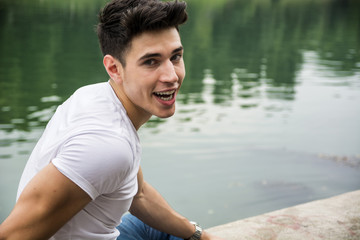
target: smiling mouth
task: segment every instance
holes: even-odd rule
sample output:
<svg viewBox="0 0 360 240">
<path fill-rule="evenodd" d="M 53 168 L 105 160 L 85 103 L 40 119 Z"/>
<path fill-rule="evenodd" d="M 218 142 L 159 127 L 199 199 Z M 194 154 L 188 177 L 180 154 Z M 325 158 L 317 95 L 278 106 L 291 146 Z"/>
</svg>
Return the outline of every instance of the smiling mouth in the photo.
<svg viewBox="0 0 360 240">
<path fill-rule="evenodd" d="M 175 91 L 177 90 L 171 90 L 171 91 L 155 92 L 153 94 L 160 99 L 164 101 L 169 101 L 173 99 L 175 95 Z"/>
</svg>

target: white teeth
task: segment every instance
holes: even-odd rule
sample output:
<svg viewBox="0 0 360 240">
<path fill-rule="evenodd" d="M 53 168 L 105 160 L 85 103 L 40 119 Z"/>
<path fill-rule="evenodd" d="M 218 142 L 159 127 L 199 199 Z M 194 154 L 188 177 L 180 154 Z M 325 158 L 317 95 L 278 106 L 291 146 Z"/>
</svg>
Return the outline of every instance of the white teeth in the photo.
<svg viewBox="0 0 360 240">
<path fill-rule="evenodd" d="M 176 90 L 172 90 L 170 91 L 156 92 L 154 93 L 156 96 L 164 101 L 168 101 L 173 99 L 174 98 L 174 94 Z"/>
<path fill-rule="evenodd" d="M 164 97 L 160 96 L 158 97 L 164 101 L 168 101 L 172 99 L 173 99 L 173 95 L 168 96 L 170 97 Z"/>
<path fill-rule="evenodd" d="M 174 90 L 170 90 L 172 91 L 159 92 L 155 92 L 156 95 L 171 95 L 176 91 Z"/>
</svg>

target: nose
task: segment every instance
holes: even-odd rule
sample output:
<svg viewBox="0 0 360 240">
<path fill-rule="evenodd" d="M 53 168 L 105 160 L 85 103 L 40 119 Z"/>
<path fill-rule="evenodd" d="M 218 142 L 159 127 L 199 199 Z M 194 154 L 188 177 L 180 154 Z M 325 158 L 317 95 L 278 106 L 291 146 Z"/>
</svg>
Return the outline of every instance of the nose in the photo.
<svg viewBox="0 0 360 240">
<path fill-rule="evenodd" d="M 168 61 L 164 62 L 162 67 L 161 70 L 159 81 L 166 83 L 174 83 L 178 81 L 179 80 L 179 76 L 178 76 L 174 65 L 171 60 L 166 60 Z"/>
</svg>

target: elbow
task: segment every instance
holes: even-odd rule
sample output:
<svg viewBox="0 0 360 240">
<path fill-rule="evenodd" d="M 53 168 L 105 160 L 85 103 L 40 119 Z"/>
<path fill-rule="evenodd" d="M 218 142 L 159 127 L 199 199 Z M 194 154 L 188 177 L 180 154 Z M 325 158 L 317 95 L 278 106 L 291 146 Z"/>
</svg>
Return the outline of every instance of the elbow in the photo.
<svg viewBox="0 0 360 240">
<path fill-rule="evenodd" d="M 134 197 L 133 201 L 129 209 L 129 212 L 133 215 L 139 218 L 141 213 L 146 209 L 146 201 L 143 195 L 141 194 L 137 195 L 139 196 Z"/>
<path fill-rule="evenodd" d="M 139 188 L 137 193 L 134 197 L 131 205 L 129 209 L 129 211 L 132 215 L 137 216 L 138 216 L 140 209 L 142 209 L 145 207 L 146 203 L 146 197 L 145 190 L 146 192 L 147 183 L 146 182 L 142 182 L 144 183 Z"/>
<path fill-rule="evenodd" d="M 17 229 L 8 222 L 6 218 L 5 221 L 1 224 L 0 225 L 0 240 L 20 239 L 29 239 L 25 237 L 24 238 L 24 234 L 19 233 Z"/>
<path fill-rule="evenodd" d="M 138 207 L 140 203 L 141 200 L 137 197 L 135 198 L 134 198 L 132 203 L 129 209 L 129 213 L 130 213 L 135 216 L 139 215 L 138 214 Z"/>
<path fill-rule="evenodd" d="M 10 235 L 6 232 L 5 233 L 4 226 L 3 228 L 1 224 L 0 226 L 0 240 L 6 240 L 10 239 Z"/>
<path fill-rule="evenodd" d="M 0 240 L 7 240 L 8 238 L 5 233 L 3 228 L 1 224 L 0 227 Z"/>
</svg>

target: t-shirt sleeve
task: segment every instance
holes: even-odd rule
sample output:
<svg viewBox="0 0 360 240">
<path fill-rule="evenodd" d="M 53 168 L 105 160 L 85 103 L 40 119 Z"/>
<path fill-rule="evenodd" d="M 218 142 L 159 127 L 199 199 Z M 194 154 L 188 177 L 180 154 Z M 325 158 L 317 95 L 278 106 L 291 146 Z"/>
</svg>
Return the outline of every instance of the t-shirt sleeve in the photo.
<svg viewBox="0 0 360 240">
<path fill-rule="evenodd" d="M 98 133 L 87 133 L 85 134 L 80 134 L 69 139 L 63 146 L 52 162 L 58 170 L 85 191 L 93 200 L 97 197 L 102 194 L 110 193 L 117 190 L 120 184 L 126 179 L 127 175 L 131 170 L 133 166 L 133 156 L 129 142 L 120 137 L 108 135 L 104 136 Z"/>
</svg>

